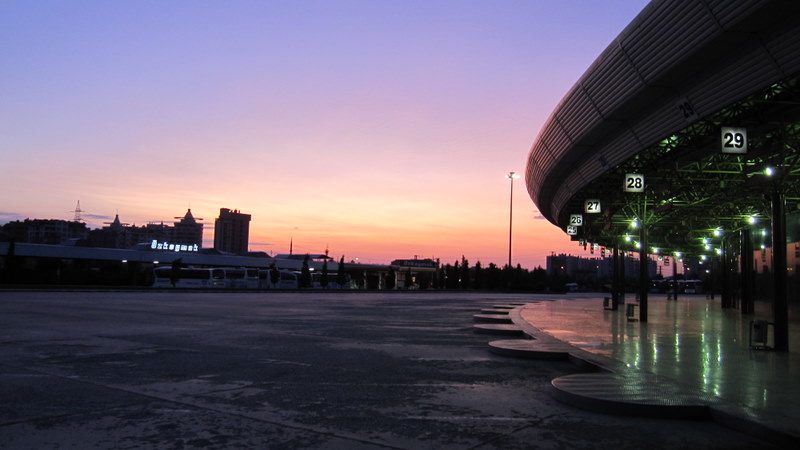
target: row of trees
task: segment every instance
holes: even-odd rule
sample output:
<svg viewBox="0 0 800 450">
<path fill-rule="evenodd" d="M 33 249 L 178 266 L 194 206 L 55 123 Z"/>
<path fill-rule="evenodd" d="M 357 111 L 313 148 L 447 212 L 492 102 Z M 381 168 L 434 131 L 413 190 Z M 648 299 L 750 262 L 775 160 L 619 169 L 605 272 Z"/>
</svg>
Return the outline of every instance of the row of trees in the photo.
<svg viewBox="0 0 800 450">
<path fill-rule="evenodd" d="M 462 261 L 456 261 L 452 264 L 447 264 L 440 268 L 439 287 L 447 289 L 508 290 L 542 291 L 551 287 L 548 278 L 546 270 L 540 267 L 533 270 L 524 269 L 519 265 L 512 267 L 507 265 L 500 267 L 492 262 L 485 267 L 478 261 L 474 266 L 470 267 L 468 260 L 462 256 Z"/>
<path fill-rule="evenodd" d="M 522 268 L 519 264 L 515 267 L 507 265 L 500 267 L 493 263 L 483 266 L 479 260 L 474 266 L 470 266 L 468 261 L 463 255 L 461 261 L 456 261 L 452 264 L 446 264 L 440 267 L 435 286 L 441 289 L 501 290 L 530 291 L 564 290 L 565 283 L 571 281 L 560 277 L 548 276 L 547 271 L 540 266 L 532 270 Z"/>
<path fill-rule="evenodd" d="M 557 276 L 548 276 L 546 270 L 541 267 L 531 270 L 525 269 L 518 265 L 514 267 L 506 266 L 500 267 L 493 263 L 485 267 L 479 261 L 472 267 L 466 258 L 451 264 L 440 265 L 436 271 L 422 271 L 411 268 L 391 270 L 384 279 L 384 289 L 424 289 L 475 290 L 563 291 L 566 283 L 573 280 Z M 358 285 L 364 284 L 363 275 L 355 266 L 352 274 L 348 274 L 348 268 L 343 257 L 339 261 L 339 268 L 334 279 L 339 287 L 344 286 L 352 280 Z M 312 277 L 307 256 L 303 262 L 298 282 L 300 288 L 308 288 L 312 286 Z M 324 288 L 328 286 L 330 280 L 327 262 L 322 266 L 319 284 Z"/>
</svg>

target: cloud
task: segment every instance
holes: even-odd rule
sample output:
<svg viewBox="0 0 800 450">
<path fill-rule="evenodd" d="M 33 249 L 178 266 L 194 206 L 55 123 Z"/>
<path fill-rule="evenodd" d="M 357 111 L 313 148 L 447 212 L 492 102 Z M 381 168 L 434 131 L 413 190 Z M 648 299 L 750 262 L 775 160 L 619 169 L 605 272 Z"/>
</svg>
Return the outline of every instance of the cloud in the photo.
<svg viewBox="0 0 800 450">
<path fill-rule="evenodd" d="M 538 210 L 534 209 L 530 211 L 531 213 L 531 218 L 535 220 L 547 220 Z"/>
<path fill-rule="evenodd" d="M 249 245 L 254 246 L 272 246 L 276 245 L 274 243 L 266 242 L 249 242 L 248 246 Z"/>
<path fill-rule="evenodd" d="M 80 217 L 84 220 L 89 220 L 96 221 L 94 220 L 108 221 L 112 221 L 114 218 L 110 216 L 87 213 L 82 213 Z"/>
<path fill-rule="evenodd" d="M 26 219 L 28 217 L 16 213 L 4 212 L 0 212 L 0 222 L 9 222 Z"/>
</svg>

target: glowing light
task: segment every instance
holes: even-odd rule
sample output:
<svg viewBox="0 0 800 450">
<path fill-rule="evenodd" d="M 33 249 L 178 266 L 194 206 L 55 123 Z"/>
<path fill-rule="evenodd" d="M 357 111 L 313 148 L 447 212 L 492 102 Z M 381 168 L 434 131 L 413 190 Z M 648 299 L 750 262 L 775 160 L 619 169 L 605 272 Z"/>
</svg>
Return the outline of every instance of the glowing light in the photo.
<svg viewBox="0 0 800 450">
<path fill-rule="evenodd" d="M 632 238 L 630 237 L 632 236 L 626 235 L 624 239 L 625 239 L 626 242 L 631 242 Z"/>
<path fill-rule="evenodd" d="M 660 250 L 659 248 L 655 247 L 654 248 L 653 246 L 652 251 L 655 254 L 659 254 Z"/>
<path fill-rule="evenodd" d="M 754 215 L 752 215 L 748 217 L 747 221 L 751 224 L 756 224 L 757 222 L 757 217 Z"/>
<path fill-rule="evenodd" d="M 638 219 L 633 219 L 633 220 L 630 225 L 631 227 L 635 229 L 638 228 Z"/>
<path fill-rule="evenodd" d="M 721 228 L 718 228 L 714 230 L 713 234 L 717 237 L 721 236 L 722 234 L 723 233 Z"/>
<path fill-rule="evenodd" d="M 768 167 L 765 168 L 764 172 L 766 176 L 771 176 L 773 175 L 775 171 L 774 168 L 768 166 Z"/>
</svg>

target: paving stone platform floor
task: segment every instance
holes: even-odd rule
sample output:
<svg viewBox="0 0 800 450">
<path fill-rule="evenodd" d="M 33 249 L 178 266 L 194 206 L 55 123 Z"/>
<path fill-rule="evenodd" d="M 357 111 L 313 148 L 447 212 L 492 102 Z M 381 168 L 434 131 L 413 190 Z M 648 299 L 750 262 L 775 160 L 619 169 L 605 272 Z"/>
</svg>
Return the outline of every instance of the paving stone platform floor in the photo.
<svg viewBox="0 0 800 450">
<path fill-rule="evenodd" d="M 648 299 L 648 321 L 627 321 L 624 305 L 617 311 L 604 310 L 602 296 L 598 294 L 572 294 L 560 299 L 533 302 L 519 309 L 517 317 L 525 322 L 521 324 L 573 345 L 577 351 L 617 372 L 628 373 L 654 374 L 704 398 L 712 397 L 722 400 L 720 410 L 764 427 L 789 436 L 800 437 L 800 323 L 793 309 L 790 315 L 790 341 L 788 353 L 751 347 L 751 320 L 772 321 L 771 305 L 757 302 L 755 315 L 743 315 L 737 310 L 721 308 L 719 297 L 712 300 L 703 295 L 681 295 L 677 301 L 667 300 L 665 295 L 650 295 Z M 636 304 L 634 296 L 629 294 L 626 304 Z M 768 346 L 772 341 L 772 329 L 770 325 Z"/>
</svg>

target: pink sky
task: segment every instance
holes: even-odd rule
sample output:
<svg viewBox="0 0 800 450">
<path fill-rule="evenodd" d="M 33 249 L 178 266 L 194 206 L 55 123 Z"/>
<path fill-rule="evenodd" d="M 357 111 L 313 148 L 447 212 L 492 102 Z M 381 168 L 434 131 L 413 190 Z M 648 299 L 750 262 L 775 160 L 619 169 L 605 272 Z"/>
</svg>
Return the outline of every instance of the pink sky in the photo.
<svg viewBox="0 0 800 450">
<path fill-rule="evenodd" d="M 523 174 L 528 150 L 551 111 L 586 68 L 648 2 L 642 0 L 590 1 L 522 0 L 452 1 L 135 1 L 6 2 L 0 3 L 0 73 L 0 223 L 23 218 L 70 218 L 79 199 L 88 225 L 98 227 L 118 213 L 124 222 L 171 221 L 189 208 L 206 223 L 205 242 L 213 243 L 213 221 L 222 206 L 251 214 L 251 250 L 286 253 L 293 239 L 295 252 L 323 252 L 327 246 L 333 256 L 378 263 L 417 256 L 452 262 L 464 256 L 472 262 L 505 264 L 508 250 L 509 170 Z M 543 265 L 550 252 L 584 254 L 562 231 L 540 218 L 521 178 L 514 183 L 514 263 L 530 268 Z"/>
</svg>

